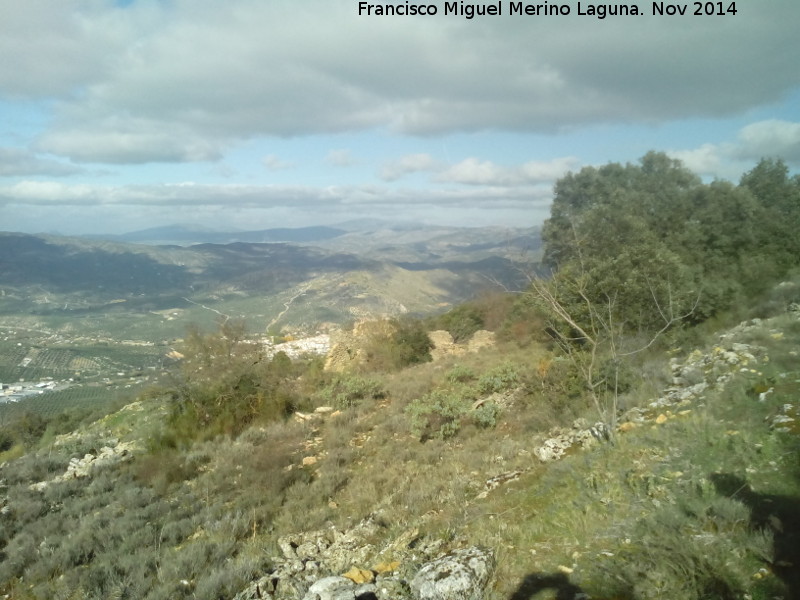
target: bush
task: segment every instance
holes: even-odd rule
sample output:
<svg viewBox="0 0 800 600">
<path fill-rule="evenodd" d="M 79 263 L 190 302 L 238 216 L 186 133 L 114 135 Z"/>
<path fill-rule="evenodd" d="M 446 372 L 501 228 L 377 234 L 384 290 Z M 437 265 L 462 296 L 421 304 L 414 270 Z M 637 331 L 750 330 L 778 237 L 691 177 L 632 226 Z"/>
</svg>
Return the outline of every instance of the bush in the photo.
<svg viewBox="0 0 800 600">
<path fill-rule="evenodd" d="M 507 363 L 486 373 L 480 377 L 477 383 L 477 388 L 480 393 L 487 395 L 504 391 L 516 385 L 519 381 L 519 376 L 515 366 Z"/>
<path fill-rule="evenodd" d="M 395 371 L 413 365 L 432 361 L 430 351 L 433 345 L 422 322 L 417 319 L 409 318 L 389 321 L 380 321 L 371 323 L 362 334 L 366 339 L 363 345 L 363 351 L 366 359 L 361 366 L 362 371 Z"/>
<path fill-rule="evenodd" d="M 512 306 L 498 330 L 498 339 L 515 343 L 521 347 L 525 347 L 534 342 L 540 342 L 546 344 L 552 343 L 552 339 L 545 333 L 547 326 L 547 318 L 542 308 L 537 302 L 533 294 L 526 293 L 517 297 Z"/>
<path fill-rule="evenodd" d="M 452 336 L 455 342 L 458 343 L 468 340 L 475 332 L 483 328 L 484 324 L 484 314 L 474 303 L 467 303 L 458 306 L 436 319 L 436 324 L 440 327 L 446 329 Z"/>
<path fill-rule="evenodd" d="M 323 404 L 330 405 L 338 409 L 345 409 L 360 405 L 364 400 L 375 400 L 385 398 L 385 392 L 382 386 L 378 381 L 366 377 L 347 375 L 342 375 L 336 377 L 330 384 L 318 392 L 314 397 Z"/>
<path fill-rule="evenodd" d="M 500 413 L 500 406 L 496 403 L 492 401 L 488 401 L 483 403 L 474 410 L 472 414 L 472 419 L 476 426 L 486 429 L 495 427 L 497 423 L 497 419 Z"/>
<path fill-rule="evenodd" d="M 414 319 L 395 321 L 397 328 L 392 340 L 397 348 L 398 362 L 398 367 L 402 368 L 407 366 L 432 361 L 430 350 L 434 347 L 421 321 Z"/>
<path fill-rule="evenodd" d="M 2 428 L 0 431 L 0 452 L 4 452 L 12 448 L 15 442 L 15 437 L 10 429 Z"/>
<path fill-rule="evenodd" d="M 193 328 L 188 334 L 184 350 L 186 357 L 181 369 L 182 380 L 170 393 L 173 400 L 173 408 L 167 433 L 174 436 L 176 444 L 187 443 L 199 438 L 210 438 L 220 434 L 236 436 L 250 424 L 257 421 L 268 422 L 282 419 L 294 411 L 297 403 L 294 383 L 299 371 L 285 353 L 278 353 L 270 361 L 265 357 L 261 345 L 243 339 L 243 328 L 225 323 L 216 334 L 204 334 Z"/>
<path fill-rule="evenodd" d="M 461 425 L 461 420 L 468 410 L 468 405 L 465 401 L 466 394 L 464 389 L 457 390 L 435 390 L 423 397 L 413 401 L 405 410 L 410 417 L 412 433 L 423 441 L 433 437 L 444 439 L 452 437 L 458 433 Z"/>
<path fill-rule="evenodd" d="M 447 380 L 452 383 L 464 383 L 475 379 L 476 375 L 473 369 L 469 367 L 461 365 L 455 365 L 446 375 Z"/>
</svg>

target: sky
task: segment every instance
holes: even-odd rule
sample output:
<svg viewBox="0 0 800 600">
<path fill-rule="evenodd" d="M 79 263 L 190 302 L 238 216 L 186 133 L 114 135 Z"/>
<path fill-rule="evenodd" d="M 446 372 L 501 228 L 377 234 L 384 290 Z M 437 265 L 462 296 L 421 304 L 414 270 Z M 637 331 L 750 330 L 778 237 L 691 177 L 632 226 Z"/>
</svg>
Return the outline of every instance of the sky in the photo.
<svg viewBox="0 0 800 600">
<path fill-rule="evenodd" d="M 794 173 L 800 170 L 800 8 L 798 0 L 748 0 L 685 4 L 686 14 L 653 14 L 655 2 L 629 2 L 642 14 L 596 17 L 587 3 L 568 0 L 540 4 L 540 14 L 509 14 L 513 3 L 502 0 L 474 6 L 499 7 L 503 14 L 474 16 L 447 13 L 445 0 L 425 0 L 437 15 L 369 15 L 353 0 L 0 0 L 0 230 L 67 234 L 118 233 L 173 224 L 228 230 L 334 224 L 352 219 L 373 218 L 463 226 L 535 227 L 547 217 L 555 181 L 566 173 L 611 162 L 635 162 L 650 150 L 665 151 L 706 179 L 737 180 L 763 157 L 782 158 Z M 724 14 L 693 15 L 697 6 Z M 554 4 L 570 15 L 546 14 Z M 419 1 L 387 0 L 402 7 Z"/>
</svg>

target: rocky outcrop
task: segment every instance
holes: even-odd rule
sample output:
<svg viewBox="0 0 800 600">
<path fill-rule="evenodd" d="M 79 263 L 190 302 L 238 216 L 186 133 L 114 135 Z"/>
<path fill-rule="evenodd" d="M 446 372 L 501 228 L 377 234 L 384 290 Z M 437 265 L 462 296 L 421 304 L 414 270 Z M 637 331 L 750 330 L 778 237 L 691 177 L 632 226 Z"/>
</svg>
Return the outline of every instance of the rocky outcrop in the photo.
<svg viewBox="0 0 800 600">
<path fill-rule="evenodd" d="M 389 320 L 375 320 L 371 321 L 363 321 L 356 324 L 351 332 L 340 331 L 331 339 L 331 347 L 328 353 L 324 367 L 326 371 L 340 372 L 345 371 L 363 363 L 366 359 L 365 348 L 377 338 L 387 338 L 394 334 L 396 330 Z"/>
<path fill-rule="evenodd" d="M 552 462 L 565 456 L 573 449 L 586 449 L 601 441 L 607 441 L 610 437 L 610 432 L 605 424 L 600 421 L 591 427 L 585 419 L 577 419 L 571 429 L 558 428 L 550 431 L 551 436 L 533 450 L 534 455 L 542 462 Z"/>
<path fill-rule="evenodd" d="M 455 551 L 443 557 L 424 565 L 411 581 L 410 585 L 414 599 L 425 600 L 481 600 L 494 568 L 494 558 L 491 552 L 477 547 L 472 547 Z"/>
<path fill-rule="evenodd" d="M 645 423 L 660 425 L 672 419 L 689 413 L 688 406 L 704 399 L 706 391 L 712 389 L 721 390 L 737 373 L 755 371 L 754 367 L 765 357 L 766 349 L 760 346 L 736 342 L 745 333 L 766 327 L 761 319 L 753 319 L 737 326 L 718 337 L 720 343 L 707 352 L 693 351 L 682 361 L 676 358 L 669 360 L 672 379 L 671 385 L 663 390 L 659 397 L 650 401 L 646 406 L 633 408 L 621 415 L 616 432 L 625 433 Z M 571 430 L 556 429 L 549 432 L 550 437 L 535 447 L 533 453 L 541 462 L 550 462 L 562 458 L 575 449 L 592 447 L 596 442 L 610 439 L 612 431 L 602 422 L 590 427 L 584 420 L 577 420 Z M 786 405 L 774 419 L 772 427 L 785 429 L 793 425 L 793 405 Z M 759 395 L 760 400 L 765 401 L 768 391 Z"/>
<path fill-rule="evenodd" d="M 428 335 L 433 345 L 431 352 L 432 360 L 435 362 L 448 357 L 457 356 L 472 352 L 477 352 L 482 349 L 487 348 L 492 348 L 495 344 L 495 333 L 484 330 L 480 330 L 474 333 L 470 340 L 462 344 L 455 343 L 452 336 L 448 331 L 443 330 L 429 331 Z"/>
<path fill-rule="evenodd" d="M 278 543 L 282 556 L 273 558 L 273 569 L 236 596 L 233 600 L 417 600 L 441 598 L 481 598 L 495 564 L 491 552 L 476 548 L 458 550 L 446 556 L 438 556 L 442 542 L 429 542 L 420 538 L 418 529 L 410 529 L 380 548 L 372 542 L 380 535 L 381 527 L 376 519 L 368 518 L 346 532 L 332 529 L 300 533 L 279 538 Z"/>
<path fill-rule="evenodd" d="M 706 353 L 695 349 L 683 362 L 674 357 L 670 361 L 672 384 L 663 391 L 661 396 L 651 401 L 643 408 L 633 408 L 623 415 L 619 429 L 624 432 L 646 422 L 662 425 L 675 417 L 690 413 L 689 405 L 703 402 L 707 390 L 722 390 L 738 374 L 751 374 L 760 375 L 759 365 L 769 360 L 766 347 L 738 342 L 744 335 L 767 334 L 777 341 L 782 338 L 783 332 L 770 328 L 769 320 L 753 319 L 741 323 L 719 336 L 719 343 Z M 777 408 L 777 413 L 770 418 L 770 425 L 778 432 L 798 432 L 796 422 L 800 412 L 797 405 L 785 404 Z M 761 390 L 755 389 L 755 396 L 758 402 L 767 402 L 774 390 L 769 388 Z M 790 307 L 789 314 L 796 314 Z"/>
<path fill-rule="evenodd" d="M 357 585 L 351 580 L 347 578 L 339 576 L 330 576 L 321 579 L 312 584 L 307 593 L 303 596 L 303 600 L 358 600 L 376 597 L 375 591 L 377 587 L 373 584 L 367 584 Z"/>
<path fill-rule="evenodd" d="M 487 330 L 480 330 L 475 332 L 471 338 L 467 342 L 467 352 L 476 352 L 485 348 L 491 348 L 495 346 L 495 333 Z"/>
<path fill-rule="evenodd" d="M 435 362 L 450 356 L 458 356 L 466 353 L 466 347 L 455 344 L 452 336 L 448 331 L 442 330 L 430 331 L 428 335 L 433 345 L 431 352 L 432 360 Z"/>
<path fill-rule="evenodd" d="M 41 492 L 52 483 L 74 479 L 81 479 L 90 477 L 95 470 L 132 459 L 132 454 L 135 444 L 131 442 L 125 442 L 121 443 L 116 440 L 112 440 L 109 445 L 104 446 L 95 454 L 87 453 L 82 457 L 75 457 L 70 460 L 65 472 L 49 481 L 44 481 L 32 484 L 30 488 Z"/>
<path fill-rule="evenodd" d="M 672 385 L 663 390 L 662 395 L 648 404 L 649 409 L 681 407 L 704 398 L 704 394 L 710 387 L 721 391 L 737 372 L 747 371 L 756 365 L 766 352 L 764 347 L 734 342 L 735 336 L 753 327 L 760 326 L 761 321 L 757 319 L 738 326 L 720 337 L 720 344 L 715 346 L 708 352 L 704 353 L 698 350 L 693 351 L 682 363 L 675 358 L 670 359 L 670 367 L 672 374 Z M 641 410 L 627 413 L 628 420 L 641 420 Z"/>
</svg>

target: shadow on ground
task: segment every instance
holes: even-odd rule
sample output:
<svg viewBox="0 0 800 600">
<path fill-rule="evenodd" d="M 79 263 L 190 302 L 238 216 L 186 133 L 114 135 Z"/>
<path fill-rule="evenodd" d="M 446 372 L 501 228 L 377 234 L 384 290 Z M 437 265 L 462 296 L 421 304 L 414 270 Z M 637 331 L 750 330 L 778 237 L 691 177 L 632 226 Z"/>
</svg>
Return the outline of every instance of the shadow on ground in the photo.
<svg viewBox="0 0 800 600">
<path fill-rule="evenodd" d="M 751 526 L 772 531 L 773 535 L 773 561 L 769 566 L 771 571 L 782 580 L 789 598 L 794 599 L 800 598 L 800 498 L 795 497 L 756 493 L 745 480 L 736 475 L 725 473 L 714 473 L 710 477 L 718 493 L 743 502 L 750 510 L 750 518 Z"/>
<path fill-rule="evenodd" d="M 565 575 L 561 573 L 551 574 L 534 573 L 526 576 L 517 589 L 509 598 L 509 600 L 532 600 L 541 592 L 548 590 L 556 591 L 555 600 L 578 600 L 589 597 L 578 586 L 571 583 Z"/>
</svg>

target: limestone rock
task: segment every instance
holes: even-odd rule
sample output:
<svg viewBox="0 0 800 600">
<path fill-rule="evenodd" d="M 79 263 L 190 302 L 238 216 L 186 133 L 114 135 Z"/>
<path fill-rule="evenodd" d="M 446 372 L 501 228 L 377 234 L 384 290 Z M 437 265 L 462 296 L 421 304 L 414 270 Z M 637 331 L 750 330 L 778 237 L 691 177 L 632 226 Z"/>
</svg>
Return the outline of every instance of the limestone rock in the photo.
<svg viewBox="0 0 800 600">
<path fill-rule="evenodd" d="M 452 336 L 448 331 L 442 330 L 437 330 L 428 333 L 429 338 L 433 344 L 431 355 L 434 362 L 450 356 L 459 356 L 469 352 L 477 352 L 482 349 L 495 346 L 495 334 L 489 331 L 483 330 L 476 331 L 470 339 L 465 344 L 459 344 L 455 343 Z"/>
<path fill-rule="evenodd" d="M 551 437 L 533 450 L 534 455 L 542 462 L 550 462 L 561 459 L 573 448 L 579 448 L 586 449 L 591 447 L 599 441 L 608 441 L 612 435 L 605 423 L 597 423 L 593 426 L 588 426 L 587 422 L 581 419 L 576 421 L 571 430 L 555 429 L 550 432 Z"/>
<path fill-rule="evenodd" d="M 400 580 L 389 578 L 373 583 L 358 584 L 345 577 L 331 576 L 320 579 L 310 586 L 302 600 L 411 600 L 411 595 L 408 586 Z"/>
<path fill-rule="evenodd" d="M 339 332 L 331 339 L 331 346 L 327 356 L 324 368 L 327 371 L 342 372 L 364 363 L 367 359 L 364 349 L 377 338 L 387 338 L 394 334 L 396 330 L 395 326 L 388 320 L 365 320 L 356 324 L 351 332 Z"/>
<path fill-rule="evenodd" d="M 411 591 L 408 584 L 404 581 L 395 577 L 378 578 L 375 584 L 375 595 L 380 600 L 409 600 L 412 598 Z"/>
<path fill-rule="evenodd" d="M 495 346 L 495 333 L 485 330 L 480 330 L 475 332 L 467 344 L 467 350 L 470 352 L 476 352 L 484 348 L 490 348 Z"/>
<path fill-rule="evenodd" d="M 323 600 L 412 600 L 408 579 L 418 572 L 419 566 L 440 552 L 441 540 L 430 544 L 420 540 L 418 529 L 410 529 L 379 550 L 369 541 L 374 540 L 381 526 L 375 518 L 367 518 L 349 530 L 341 531 L 334 528 L 294 534 L 280 537 L 277 542 L 283 557 L 273 557 L 271 570 L 234 597 L 234 600 Z M 377 565 L 371 570 L 365 569 L 370 564 Z"/>
<path fill-rule="evenodd" d="M 541 462 L 551 462 L 559 459 L 563 457 L 572 445 L 571 441 L 567 437 L 560 436 L 545 440 L 542 445 L 534 449 L 534 453 Z"/>
<path fill-rule="evenodd" d="M 336 576 L 331 576 L 322 578 L 310 586 L 307 593 L 303 596 L 303 600 L 356 600 L 356 586 L 353 581 L 344 577 Z"/>
<path fill-rule="evenodd" d="M 341 576 L 357 584 L 371 583 L 375 577 L 372 571 L 355 567 L 353 567 Z"/>
<path fill-rule="evenodd" d="M 398 561 L 393 561 L 389 562 L 381 562 L 374 566 L 371 570 L 378 574 L 382 574 L 394 572 L 399 568 L 401 563 Z"/>
<path fill-rule="evenodd" d="M 422 567 L 410 584 L 414 596 L 420 600 L 481 600 L 494 568 L 494 558 L 491 552 L 477 547 L 472 547 L 455 551 Z"/>
<path fill-rule="evenodd" d="M 88 478 L 98 469 L 121 462 L 126 462 L 133 458 L 132 452 L 135 448 L 135 444 L 131 442 L 120 443 L 114 438 L 96 454 L 86 453 L 82 458 L 76 457 L 71 458 L 65 472 L 55 478 L 50 482 L 40 482 L 30 485 L 30 489 L 37 491 L 44 491 L 49 484 L 67 480 Z"/>
<path fill-rule="evenodd" d="M 434 362 L 441 360 L 449 356 L 456 356 L 466 353 L 466 348 L 455 344 L 452 336 L 448 331 L 442 330 L 430 331 L 428 336 L 432 343 L 431 355 Z"/>
</svg>

